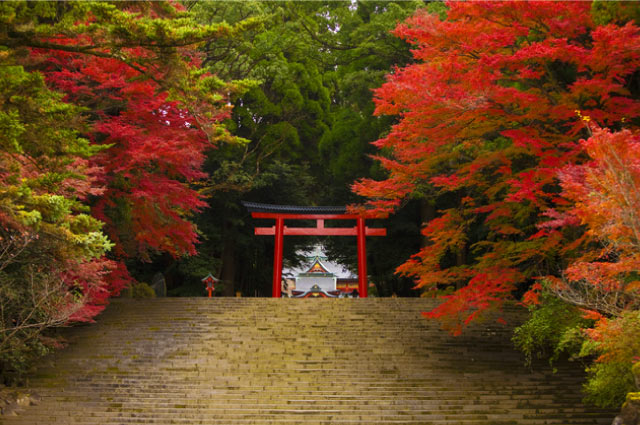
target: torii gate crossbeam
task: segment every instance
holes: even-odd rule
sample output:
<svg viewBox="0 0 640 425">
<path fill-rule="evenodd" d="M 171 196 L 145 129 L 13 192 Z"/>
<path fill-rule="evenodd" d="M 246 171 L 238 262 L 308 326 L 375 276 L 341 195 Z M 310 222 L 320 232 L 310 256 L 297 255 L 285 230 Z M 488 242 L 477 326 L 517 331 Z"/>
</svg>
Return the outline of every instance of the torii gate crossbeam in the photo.
<svg viewBox="0 0 640 425">
<path fill-rule="evenodd" d="M 358 291 L 360 297 L 367 297 L 368 291 L 366 253 L 366 236 L 386 236 L 386 228 L 367 228 L 365 221 L 367 217 L 355 214 L 346 214 L 346 207 L 331 206 L 313 207 L 287 206 L 242 202 L 255 219 L 275 219 L 275 225 L 270 227 L 255 227 L 255 235 L 273 235 L 275 239 L 273 280 L 272 285 L 272 297 L 281 298 L 282 263 L 283 243 L 284 236 L 296 235 L 315 236 L 356 236 L 358 251 Z M 325 220 L 356 220 L 356 226 L 339 228 L 335 227 L 325 227 Z M 285 226 L 285 220 L 316 220 L 316 227 L 291 227 Z"/>
</svg>

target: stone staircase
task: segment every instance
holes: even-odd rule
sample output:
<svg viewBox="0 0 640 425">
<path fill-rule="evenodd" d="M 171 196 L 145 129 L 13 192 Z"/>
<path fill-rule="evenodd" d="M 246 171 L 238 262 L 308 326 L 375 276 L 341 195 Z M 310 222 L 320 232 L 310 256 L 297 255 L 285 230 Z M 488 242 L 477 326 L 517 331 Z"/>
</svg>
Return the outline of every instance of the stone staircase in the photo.
<svg viewBox="0 0 640 425">
<path fill-rule="evenodd" d="M 510 328 L 522 313 L 515 309 L 504 313 L 511 326 L 503 326 L 494 321 L 480 324 L 456 338 L 438 329 L 438 324 L 421 318 L 420 312 L 433 307 L 433 299 L 370 299 L 167 298 L 148 300 L 115 300 L 95 324 L 69 329 L 66 333 L 70 346 L 47 359 L 30 384 L 43 400 L 14 417 L 0 418 L 5 425 L 68 424 L 96 425 L 117 424 L 406 424 L 477 425 L 610 424 L 615 413 L 581 405 L 580 384 L 583 376 L 576 364 L 562 364 L 554 375 L 544 363 L 532 371 L 524 367 L 522 356 L 511 347 Z"/>
</svg>

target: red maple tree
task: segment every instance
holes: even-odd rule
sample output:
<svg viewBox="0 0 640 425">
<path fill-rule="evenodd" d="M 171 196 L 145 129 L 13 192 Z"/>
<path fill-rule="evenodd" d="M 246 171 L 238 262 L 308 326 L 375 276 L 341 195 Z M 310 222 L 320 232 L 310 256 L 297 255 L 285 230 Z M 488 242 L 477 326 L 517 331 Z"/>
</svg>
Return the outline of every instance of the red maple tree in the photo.
<svg viewBox="0 0 640 425">
<path fill-rule="evenodd" d="M 199 70 L 199 55 L 196 49 L 197 36 L 177 41 L 161 39 L 141 40 L 119 40 L 119 36 L 99 31 L 71 38 L 61 34 L 48 38 L 32 50 L 32 59 L 51 87 L 66 94 L 65 101 L 84 106 L 91 130 L 88 136 L 94 144 L 108 147 L 91 159 L 91 164 L 101 170 L 96 183 L 104 189 L 100 196 L 91 199 L 93 216 L 106 223 L 105 230 L 115 245 L 113 252 L 119 260 L 132 257 L 147 261 L 156 253 L 166 252 L 175 257 L 194 254 L 198 236 L 190 216 L 206 205 L 193 184 L 207 176 L 202 170 L 206 150 L 214 148 L 217 141 L 231 138 L 220 123 L 230 115 L 229 97 L 237 88 Z M 157 8 L 131 5 L 141 18 L 158 16 Z M 121 263 L 110 278 L 121 282 L 131 279 Z M 134 18 L 128 29 L 134 34 L 136 22 Z"/>
<path fill-rule="evenodd" d="M 640 32 L 634 24 L 597 26 L 592 22 L 589 2 L 449 2 L 446 20 L 422 10 L 395 29 L 395 34 L 413 44 L 416 63 L 394 71 L 376 92 L 377 114 L 398 115 L 398 120 L 387 136 L 374 143 L 383 151 L 378 158 L 389 175 L 384 181 L 364 180 L 354 183 L 355 192 L 369 198 L 369 206 L 381 212 L 398 207 L 408 197 L 435 193 L 441 203 L 438 217 L 426 224 L 422 232 L 430 242 L 396 271 L 403 275 L 415 277 L 417 286 L 426 290 L 454 284 L 459 291 L 445 297 L 445 302 L 426 316 L 440 318 L 454 333 L 484 310 L 500 306 L 517 287 L 538 276 L 558 273 L 558 262 L 571 251 L 569 231 L 536 227 L 545 211 L 567 200 L 558 196 L 557 171 L 567 164 L 580 163 L 585 158 L 579 139 L 587 134 L 577 111 L 607 126 L 617 126 L 624 119 L 633 120 L 640 115 L 639 103 L 629 95 L 629 83 L 640 62 Z"/>
</svg>

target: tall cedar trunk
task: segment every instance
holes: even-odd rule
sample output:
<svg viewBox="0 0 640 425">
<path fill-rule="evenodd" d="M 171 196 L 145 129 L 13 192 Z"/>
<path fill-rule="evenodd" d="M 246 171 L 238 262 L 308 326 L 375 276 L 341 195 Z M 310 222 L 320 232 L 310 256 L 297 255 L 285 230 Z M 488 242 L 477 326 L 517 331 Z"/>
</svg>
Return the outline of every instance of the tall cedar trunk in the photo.
<svg viewBox="0 0 640 425">
<path fill-rule="evenodd" d="M 220 279 L 223 281 L 223 296 L 234 296 L 234 286 L 236 270 L 235 252 L 236 239 L 233 232 L 225 231 L 224 244 L 222 254 L 222 266 Z M 229 229 L 230 225 L 226 228 Z"/>
</svg>

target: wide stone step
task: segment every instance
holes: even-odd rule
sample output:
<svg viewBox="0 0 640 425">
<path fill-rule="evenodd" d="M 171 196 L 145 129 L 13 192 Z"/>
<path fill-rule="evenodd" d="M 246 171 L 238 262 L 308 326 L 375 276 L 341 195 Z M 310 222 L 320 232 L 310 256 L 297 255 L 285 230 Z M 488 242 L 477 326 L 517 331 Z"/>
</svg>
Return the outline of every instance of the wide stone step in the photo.
<svg viewBox="0 0 640 425">
<path fill-rule="evenodd" d="M 532 425 L 552 424 L 595 425 L 610 423 L 615 413 L 581 405 L 580 385 L 584 375 L 576 364 L 559 364 L 555 375 L 546 364 L 537 364 L 533 371 L 524 367 L 522 355 L 514 350 L 510 341 L 512 327 L 523 317 L 520 309 L 510 308 L 501 315 L 511 324 L 505 327 L 494 320 L 475 325 L 460 337 L 452 337 L 421 317 L 421 312 L 435 307 L 432 299 L 347 299 L 333 300 L 215 299 L 116 300 L 95 324 L 67 330 L 68 348 L 47 359 L 30 382 L 43 401 L 24 410 L 19 416 L 2 418 L 7 425 L 46 424 L 351 424 Z"/>
</svg>

